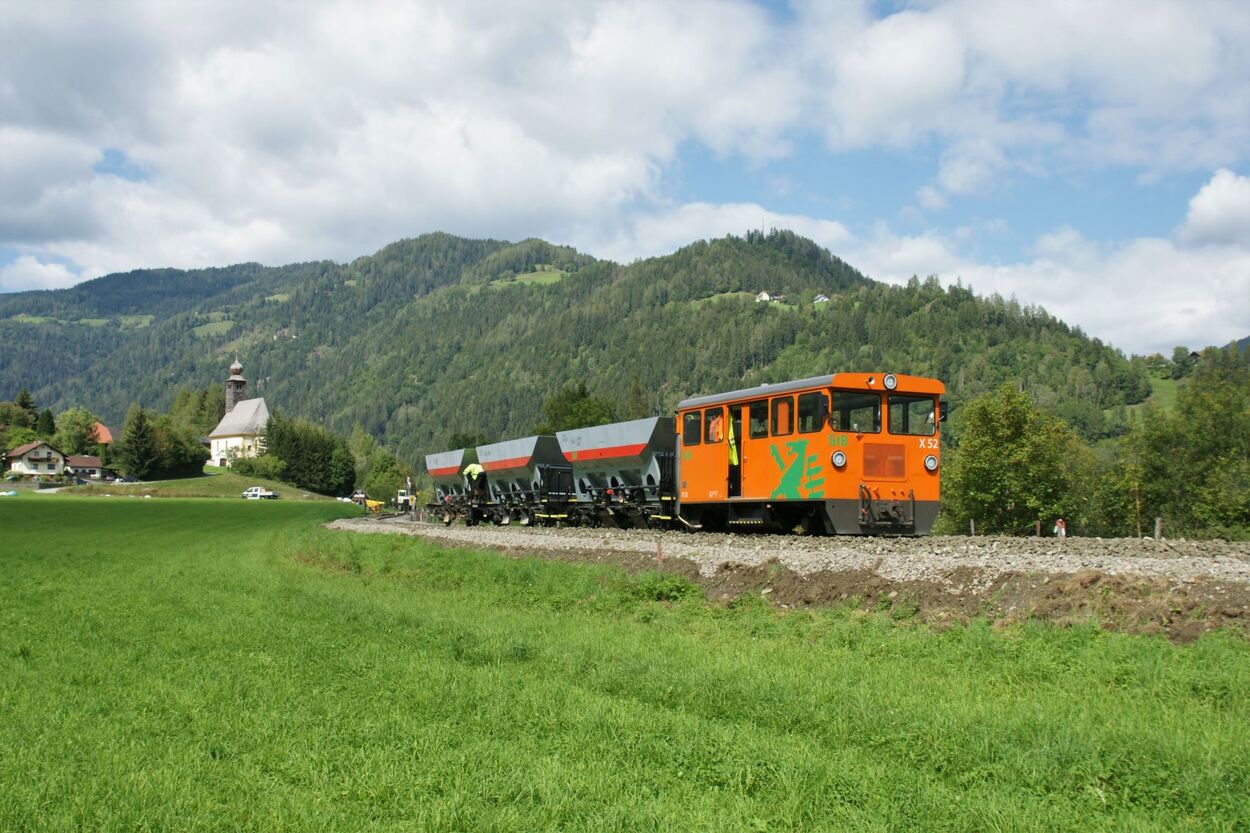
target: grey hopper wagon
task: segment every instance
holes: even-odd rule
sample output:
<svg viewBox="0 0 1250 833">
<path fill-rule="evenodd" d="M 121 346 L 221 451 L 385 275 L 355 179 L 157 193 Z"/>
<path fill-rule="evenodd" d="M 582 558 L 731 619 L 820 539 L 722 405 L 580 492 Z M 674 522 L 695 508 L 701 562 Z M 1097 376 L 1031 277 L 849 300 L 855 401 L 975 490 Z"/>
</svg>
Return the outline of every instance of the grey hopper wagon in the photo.
<svg viewBox="0 0 1250 833">
<path fill-rule="evenodd" d="M 670 520 L 674 510 L 675 420 L 671 417 L 650 417 L 624 422 L 558 432 L 561 449 L 572 470 L 579 509 L 593 516 L 592 521 L 611 523 L 618 526 L 647 526 L 658 520 Z"/>
<path fill-rule="evenodd" d="M 425 455 L 427 471 L 433 480 L 437 502 L 442 503 L 447 497 L 460 498 L 465 496 L 467 492 L 463 471 L 466 466 L 479 461 L 476 449 L 469 448 Z"/>
<path fill-rule="evenodd" d="M 490 499 L 495 504 L 488 516 L 496 522 L 506 524 L 515 519 L 528 524 L 534 514 L 544 514 L 541 508 L 553 499 L 563 503 L 573 497 L 571 470 L 562 455 L 556 437 L 548 435 L 521 438 L 477 447 L 479 461 L 485 470 Z"/>
</svg>

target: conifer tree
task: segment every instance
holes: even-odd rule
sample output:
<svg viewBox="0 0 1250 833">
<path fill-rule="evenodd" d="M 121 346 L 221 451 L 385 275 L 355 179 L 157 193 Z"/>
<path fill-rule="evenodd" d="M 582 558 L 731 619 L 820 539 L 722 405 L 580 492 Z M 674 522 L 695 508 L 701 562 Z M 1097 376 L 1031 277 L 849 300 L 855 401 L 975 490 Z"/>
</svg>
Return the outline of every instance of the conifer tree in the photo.
<svg viewBox="0 0 1250 833">
<path fill-rule="evenodd" d="M 21 411 L 23 415 L 22 420 L 21 427 L 35 429 L 38 421 L 38 411 L 35 402 L 33 398 L 27 389 L 23 388 L 13 402 Z"/>
<path fill-rule="evenodd" d="M 146 411 L 136 404 L 131 406 L 126 422 L 118 454 L 118 460 L 127 474 L 140 479 L 145 477 L 158 465 L 158 447 L 155 429 Z"/>
<path fill-rule="evenodd" d="M 56 432 L 56 424 L 52 413 L 50 409 L 45 408 L 40 412 L 36 428 L 36 432 L 40 437 L 51 440 L 54 436 Z"/>
</svg>

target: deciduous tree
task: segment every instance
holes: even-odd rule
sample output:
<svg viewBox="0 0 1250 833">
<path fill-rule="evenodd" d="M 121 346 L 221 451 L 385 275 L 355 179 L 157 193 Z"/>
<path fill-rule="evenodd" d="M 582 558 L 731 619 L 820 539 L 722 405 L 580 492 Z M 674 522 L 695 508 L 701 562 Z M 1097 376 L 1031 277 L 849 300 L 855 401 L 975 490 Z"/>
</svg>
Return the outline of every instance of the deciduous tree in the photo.
<svg viewBox="0 0 1250 833">
<path fill-rule="evenodd" d="M 94 454 L 99 443 L 95 427 L 97 420 L 96 416 L 84 408 L 74 407 L 63 412 L 57 421 L 58 425 L 54 444 L 64 453 L 77 455 Z"/>
<path fill-rule="evenodd" d="M 1091 453 L 1064 422 L 1035 408 L 1027 395 L 1012 385 L 1006 385 L 969 403 L 964 409 L 962 438 L 952 461 L 947 466 L 943 482 L 944 510 L 950 514 L 949 521 L 964 529 L 971 518 L 979 531 L 991 533 L 1026 533 L 1039 521 L 1047 525 L 1058 516 L 1068 516 L 1080 510 L 1083 497 L 1077 489 L 1091 463 Z"/>
</svg>

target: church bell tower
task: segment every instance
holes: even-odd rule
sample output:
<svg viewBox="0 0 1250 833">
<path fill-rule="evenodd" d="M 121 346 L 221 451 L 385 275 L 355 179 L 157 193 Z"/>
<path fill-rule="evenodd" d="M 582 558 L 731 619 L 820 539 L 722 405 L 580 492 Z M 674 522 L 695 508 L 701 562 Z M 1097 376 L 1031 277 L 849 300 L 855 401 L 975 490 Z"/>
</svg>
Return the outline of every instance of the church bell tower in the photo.
<svg viewBox="0 0 1250 833">
<path fill-rule="evenodd" d="M 225 384 L 225 410 L 227 414 L 231 412 L 237 403 L 247 399 L 246 390 L 247 380 L 241 375 L 243 368 L 236 355 L 234 362 L 229 367 L 230 374 Z"/>
</svg>

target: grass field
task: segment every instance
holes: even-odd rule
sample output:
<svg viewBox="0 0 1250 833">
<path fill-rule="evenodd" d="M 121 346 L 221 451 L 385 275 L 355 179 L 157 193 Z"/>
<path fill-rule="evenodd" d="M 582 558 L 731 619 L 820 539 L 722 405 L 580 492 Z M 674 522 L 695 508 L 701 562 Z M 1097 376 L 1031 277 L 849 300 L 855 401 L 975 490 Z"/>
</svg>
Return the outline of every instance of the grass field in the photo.
<svg viewBox="0 0 1250 833">
<path fill-rule="evenodd" d="M 62 488 L 61 493 L 77 495 L 127 495 L 186 498 L 232 498 L 239 499 L 242 492 L 251 486 L 259 485 L 279 494 L 281 500 L 330 500 L 324 496 L 302 490 L 297 487 L 277 481 L 238 475 L 226 469 L 206 467 L 207 474 L 198 477 L 126 484 L 104 483 Z"/>
<path fill-rule="evenodd" d="M 755 597 L 729 606 L 707 603 L 681 578 L 437 548 L 411 539 L 331 533 L 315 526 L 352 508 L 313 502 L 111 501 L 55 497 L 0 506 L 0 830 L 756 831 L 761 830 L 945 831 L 1244 830 L 1250 828 L 1250 645 L 1227 633 L 1186 646 L 1081 628 L 1021 627 L 998 632 L 982 624 L 937 632 L 883 615 L 770 610 Z"/>
</svg>

